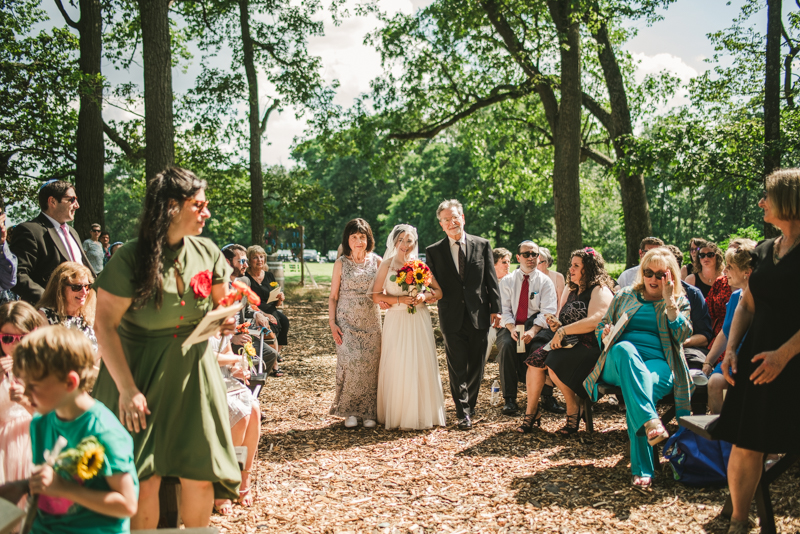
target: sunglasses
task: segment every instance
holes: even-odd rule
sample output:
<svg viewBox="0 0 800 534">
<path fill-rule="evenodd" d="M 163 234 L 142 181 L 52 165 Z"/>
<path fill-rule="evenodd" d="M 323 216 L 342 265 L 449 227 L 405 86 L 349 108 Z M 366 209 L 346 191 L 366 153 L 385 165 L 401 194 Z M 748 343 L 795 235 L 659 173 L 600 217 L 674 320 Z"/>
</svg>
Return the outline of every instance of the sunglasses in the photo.
<svg viewBox="0 0 800 534">
<path fill-rule="evenodd" d="M 91 288 L 91 284 L 67 284 L 67 288 L 68 287 L 74 292 L 79 292 L 86 288 L 87 290 Z"/>
<path fill-rule="evenodd" d="M 703 252 L 701 252 L 697 254 L 697 255 L 699 259 L 709 258 L 710 259 L 715 257 L 717 255 L 713 252 L 701 253 Z"/>
<path fill-rule="evenodd" d="M 205 201 L 194 201 L 192 202 L 193 206 L 197 208 L 199 210 L 197 211 L 202 211 L 204 209 L 209 205 L 209 201 L 207 200 Z"/>
<path fill-rule="evenodd" d="M 26 334 L 18 334 L 20 335 L 12 334 L 2 334 L 0 337 L 0 342 L 7 345 L 19 342 Z"/>
<path fill-rule="evenodd" d="M 527 251 L 526 252 L 522 252 L 518 254 L 524 258 L 528 258 L 532 257 L 535 258 L 539 256 L 539 252 L 535 252 Z"/>
<path fill-rule="evenodd" d="M 62 201 L 66 201 L 71 204 L 73 204 L 77 203 L 78 198 L 77 196 L 67 197 L 66 196 L 62 198 Z"/>
<path fill-rule="evenodd" d="M 243 258 L 239 260 L 239 264 L 242 265 L 248 263 L 248 260 L 245 258 Z"/>
<path fill-rule="evenodd" d="M 102 231 L 99 229 L 91 229 L 91 232 L 98 232 L 98 233 Z"/>
<path fill-rule="evenodd" d="M 662 280 L 666 275 L 666 271 L 653 271 L 649 269 L 644 269 L 643 271 L 643 275 L 645 278 L 649 278 L 654 277 L 658 280 Z"/>
</svg>

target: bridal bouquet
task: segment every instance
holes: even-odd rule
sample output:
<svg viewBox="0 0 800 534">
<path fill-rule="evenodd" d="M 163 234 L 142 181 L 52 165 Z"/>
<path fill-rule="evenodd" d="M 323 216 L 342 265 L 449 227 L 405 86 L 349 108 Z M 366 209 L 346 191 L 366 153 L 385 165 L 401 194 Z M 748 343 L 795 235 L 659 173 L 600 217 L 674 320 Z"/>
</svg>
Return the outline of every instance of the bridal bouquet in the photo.
<svg viewBox="0 0 800 534">
<path fill-rule="evenodd" d="M 397 283 L 403 291 L 407 291 L 409 296 L 416 297 L 420 292 L 425 290 L 430 284 L 432 279 L 432 275 L 430 270 L 426 264 L 419 260 L 412 260 L 407 262 L 398 270 L 396 274 L 390 277 L 390 281 Z M 408 305 L 408 313 L 416 313 L 416 306 Z"/>
</svg>

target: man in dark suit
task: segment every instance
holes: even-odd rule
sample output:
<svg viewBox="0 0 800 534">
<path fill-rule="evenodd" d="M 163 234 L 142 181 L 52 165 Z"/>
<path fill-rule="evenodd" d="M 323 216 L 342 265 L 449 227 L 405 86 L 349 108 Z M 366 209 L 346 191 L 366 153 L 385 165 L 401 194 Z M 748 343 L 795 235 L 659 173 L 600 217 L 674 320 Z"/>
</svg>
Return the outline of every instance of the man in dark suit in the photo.
<svg viewBox="0 0 800 534">
<path fill-rule="evenodd" d="M 448 200 L 441 203 L 437 210 L 437 218 L 448 237 L 426 249 L 427 263 L 440 286 L 442 294 L 435 293 L 431 300 L 438 300 L 440 326 L 443 333 L 448 364 L 451 393 L 455 402 L 459 429 L 468 430 L 472 428 L 471 418 L 474 414 L 477 397 L 483 375 L 488 329 L 493 325 L 499 326 L 500 299 L 491 246 L 487 240 L 464 233 L 465 219 L 461 203 L 456 200 Z"/>
<path fill-rule="evenodd" d="M 53 271 L 63 262 L 74 261 L 86 266 L 96 275 L 84 252 L 77 232 L 65 223 L 74 220 L 75 211 L 80 207 L 73 186 L 67 182 L 54 180 L 46 183 L 39 191 L 38 198 L 41 213 L 32 220 L 16 226 L 10 240 L 11 251 L 18 257 L 17 283 L 13 290 L 21 299 L 33 304 L 39 301 L 49 278 Z"/>
</svg>

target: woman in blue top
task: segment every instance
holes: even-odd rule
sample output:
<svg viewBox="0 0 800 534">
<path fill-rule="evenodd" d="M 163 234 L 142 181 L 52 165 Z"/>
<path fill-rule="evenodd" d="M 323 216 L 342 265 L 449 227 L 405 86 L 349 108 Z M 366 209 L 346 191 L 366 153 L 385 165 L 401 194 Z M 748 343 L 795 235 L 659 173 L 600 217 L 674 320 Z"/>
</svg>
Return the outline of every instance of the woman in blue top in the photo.
<svg viewBox="0 0 800 534">
<path fill-rule="evenodd" d="M 690 414 L 690 380 L 681 345 L 692 333 L 689 303 L 680 284 L 680 271 L 672 254 L 667 248 L 659 247 L 648 252 L 642 260 L 634 285 L 623 289 L 615 296 L 602 322 L 597 325 L 596 333 L 601 343 L 624 313 L 629 317 L 625 326 L 610 339 L 606 340 L 604 350 L 591 374 L 584 382 L 584 387 L 593 400 L 597 400 L 599 382 L 620 387 L 627 406 L 626 417 L 631 447 L 631 466 L 634 487 L 649 487 L 654 473 L 653 459 L 651 446 L 667 438 L 667 433 L 656 412 L 656 402 L 670 392 L 674 392 L 677 414 L 681 416 Z"/>
<path fill-rule="evenodd" d="M 745 239 L 740 241 L 737 248 L 730 248 L 726 251 L 725 258 L 726 265 L 725 274 L 729 284 L 734 291 L 728 301 L 723 325 L 721 330 L 717 336 L 702 368 L 704 373 L 709 374 L 708 395 L 708 405 L 710 413 L 715 414 L 720 413 L 723 401 L 723 391 L 727 389 L 728 384 L 722 374 L 721 364 L 725 351 L 732 321 L 743 290 L 747 290 L 749 278 L 756 264 L 755 247 L 755 241 Z"/>
</svg>

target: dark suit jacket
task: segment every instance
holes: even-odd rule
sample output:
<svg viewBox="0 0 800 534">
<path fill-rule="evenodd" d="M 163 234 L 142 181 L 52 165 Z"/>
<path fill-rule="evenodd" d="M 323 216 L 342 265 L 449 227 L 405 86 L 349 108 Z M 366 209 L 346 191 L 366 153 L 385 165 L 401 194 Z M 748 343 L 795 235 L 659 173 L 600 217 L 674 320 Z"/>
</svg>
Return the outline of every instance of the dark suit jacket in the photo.
<svg viewBox="0 0 800 534">
<path fill-rule="evenodd" d="M 426 248 L 427 263 L 443 292 L 443 298 L 438 301 L 439 317 L 442 332 L 452 332 L 461 330 L 464 312 L 468 313 L 473 327 L 477 329 L 489 329 L 491 320 L 490 314 L 500 313 L 500 300 L 498 282 L 494 266 L 492 250 L 488 241 L 482 238 L 466 234 L 466 259 L 465 278 L 463 283 L 453 260 L 448 237 Z"/>
<path fill-rule="evenodd" d="M 33 304 L 38 302 L 52 273 L 61 263 L 70 261 L 70 257 L 56 229 L 45 215 L 41 213 L 32 220 L 17 226 L 13 230 L 9 244 L 12 252 L 18 257 L 17 285 L 12 289 L 21 299 Z M 87 266 L 94 276 L 96 275 L 83 250 L 78 234 L 73 228 L 69 227 L 71 234 L 81 251 L 83 265 Z"/>
</svg>

